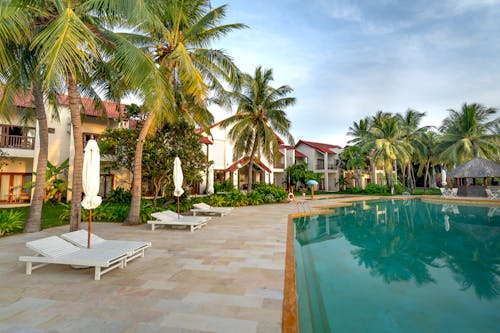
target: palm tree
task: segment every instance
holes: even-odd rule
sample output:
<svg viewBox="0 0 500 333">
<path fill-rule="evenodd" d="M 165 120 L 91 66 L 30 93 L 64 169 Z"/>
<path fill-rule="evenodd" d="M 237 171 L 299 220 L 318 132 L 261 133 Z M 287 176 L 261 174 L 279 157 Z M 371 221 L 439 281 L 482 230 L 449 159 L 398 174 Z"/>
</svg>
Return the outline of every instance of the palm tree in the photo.
<svg viewBox="0 0 500 333">
<path fill-rule="evenodd" d="M 258 66 L 253 77 L 247 74 L 243 77 L 241 85 L 242 90 L 233 92 L 233 98 L 238 104 L 237 113 L 220 123 L 222 128 L 231 127 L 228 136 L 234 145 L 234 158 L 236 159 L 242 156 L 249 158 L 248 191 L 252 190 L 253 176 L 253 164 L 256 156 L 264 155 L 268 160 L 272 160 L 272 156 L 278 151 L 278 139 L 275 132 L 285 137 L 293 145 L 293 137 L 289 131 L 291 123 L 284 110 L 295 103 L 295 98 L 286 96 L 294 90 L 286 85 L 274 88 L 269 85 L 273 78 L 271 69 L 264 69 Z"/>
<path fill-rule="evenodd" d="M 480 104 L 474 103 L 470 104 L 464 103 L 459 111 L 449 109 L 449 116 L 445 118 L 440 129 L 443 134 L 437 147 L 440 152 L 441 159 L 450 164 L 461 164 L 477 156 L 492 160 L 498 159 L 499 134 L 494 132 L 500 122 L 500 118 L 493 118 L 497 111 L 495 108 L 487 108 Z"/>
<path fill-rule="evenodd" d="M 26 8 L 30 11 L 28 28 L 35 33 L 29 49 L 36 51 L 38 62 L 37 71 L 44 71 L 41 80 L 43 90 L 66 87 L 68 96 L 73 131 L 74 153 L 70 230 L 78 230 L 80 220 L 80 206 L 82 187 L 82 159 L 83 143 L 80 114 L 81 105 L 80 98 L 80 91 L 89 90 L 89 73 L 93 72 L 94 68 L 93 64 L 99 62 L 108 57 L 112 57 L 114 67 L 129 69 L 122 72 L 125 78 L 138 86 L 155 71 L 154 63 L 130 43 L 117 35 L 106 29 L 118 19 L 122 19 L 131 13 L 137 14 L 141 12 L 139 5 L 134 2 L 117 2 L 112 0 L 63 2 L 56 1 L 30 2 L 30 6 L 26 6 L 26 1 L 20 0 L 12 0 L 11 4 L 19 10 Z M 139 6 L 132 10 L 134 5 Z"/>
<path fill-rule="evenodd" d="M 366 150 L 360 145 L 353 145 L 355 146 L 350 146 L 344 149 L 341 154 L 341 158 L 346 161 L 346 170 L 354 170 L 355 179 L 356 183 L 355 186 L 361 188 L 362 188 L 362 170 L 366 169 L 367 165 L 368 154 Z"/>
<path fill-rule="evenodd" d="M 355 137 L 353 139 L 349 140 L 349 143 L 353 143 L 355 144 L 362 143 L 365 141 L 370 129 L 370 120 L 368 117 L 364 117 L 366 118 L 360 120 L 358 123 L 354 122 L 347 133 L 348 137 L 349 136 Z"/>
<path fill-rule="evenodd" d="M 421 120 L 425 116 L 425 112 L 418 112 L 409 108 L 403 115 L 399 114 L 396 115 L 400 123 L 401 127 L 402 134 L 406 143 L 415 149 L 423 149 L 420 141 L 418 140 L 419 138 L 418 134 L 426 130 L 428 127 L 419 127 Z M 416 181 L 413 168 L 413 154 L 411 154 L 407 160 L 402 160 L 402 168 L 403 182 L 406 174 L 407 180 L 406 185 L 411 189 L 412 193 L 416 186 Z"/>
<path fill-rule="evenodd" d="M 383 165 L 387 181 L 391 189 L 391 194 L 394 194 L 394 189 L 393 172 L 396 167 L 397 160 L 408 160 L 410 155 L 413 151 L 411 146 L 405 139 L 400 127 L 400 123 L 397 117 L 389 114 L 379 112 L 373 119 L 366 144 L 373 149 L 373 159 L 377 165 Z"/>
<path fill-rule="evenodd" d="M 423 171 L 424 173 L 424 189 L 426 189 L 434 183 L 436 182 L 430 178 L 432 177 L 429 172 L 430 168 L 434 166 L 437 162 L 437 158 L 436 147 L 438 140 L 438 134 L 434 132 L 429 130 L 425 130 L 418 133 L 418 141 L 420 144 L 415 147 L 415 152 L 416 158 L 419 163 L 419 168 L 417 173 L 420 177 Z"/>
<path fill-rule="evenodd" d="M 28 217 L 23 232 L 35 232 L 41 230 L 41 217 L 48 158 L 48 126 L 43 94 L 48 93 L 43 91 L 41 81 L 41 73 L 36 68 L 37 61 L 35 52 L 29 48 L 35 32 L 28 30 L 29 18 L 27 10 L 15 8 L 6 3 L 2 3 L 0 18 L 0 31 L 6 32 L 0 35 L 1 42 L 0 75 L 3 88 L 3 94 L 0 104 L 0 112 L 7 120 L 12 113 L 16 112 L 15 98 L 21 95 L 28 95 L 32 94 L 35 114 L 38 124 L 39 152 L 37 158 L 36 179 Z M 57 114 L 57 103 L 51 103 L 56 116 Z M 54 102 L 56 95 L 48 94 Z"/>
<path fill-rule="evenodd" d="M 194 0 L 188 1 L 176 0 L 165 2 L 151 1 L 147 2 L 151 18 L 138 25 L 137 29 L 146 33 L 148 37 L 150 46 L 154 46 L 153 52 L 159 70 L 168 84 L 163 90 L 164 97 L 161 99 L 149 97 L 158 95 L 158 90 L 153 89 L 145 93 L 145 108 L 148 114 L 140 133 L 137 145 L 133 172 L 132 197 L 130 211 L 125 224 L 137 224 L 139 220 L 141 195 L 142 161 L 143 144 L 151 128 L 159 128 L 166 120 L 172 123 L 184 117 L 206 128 L 214 119 L 205 107 L 208 97 L 209 89 L 216 94 L 224 90 L 220 80 L 236 83 L 239 71 L 230 58 L 221 50 L 208 48 L 209 43 L 223 36 L 235 29 L 246 27 L 241 24 L 232 24 L 220 25 L 221 20 L 225 17 L 226 5 L 212 9 L 209 0 Z"/>
</svg>

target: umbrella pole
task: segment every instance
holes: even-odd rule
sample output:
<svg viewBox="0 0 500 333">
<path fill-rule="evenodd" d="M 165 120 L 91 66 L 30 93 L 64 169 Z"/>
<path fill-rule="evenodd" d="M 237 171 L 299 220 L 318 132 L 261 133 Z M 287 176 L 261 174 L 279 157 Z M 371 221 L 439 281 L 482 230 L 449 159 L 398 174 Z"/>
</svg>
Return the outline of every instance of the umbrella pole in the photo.
<svg viewBox="0 0 500 333">
<path fill-rule="evenodd" d="M 90 242 L 91 228 L 92 214 L 92 210 L 89 210 L 88 225 L 88 248 L 90 248 Z"/>
<path fill-rule="evenodd" d="M 178 213 L 178 218 L 180 218 L 180 200 L 178 195 L 177 199 Z"/>
</svg>

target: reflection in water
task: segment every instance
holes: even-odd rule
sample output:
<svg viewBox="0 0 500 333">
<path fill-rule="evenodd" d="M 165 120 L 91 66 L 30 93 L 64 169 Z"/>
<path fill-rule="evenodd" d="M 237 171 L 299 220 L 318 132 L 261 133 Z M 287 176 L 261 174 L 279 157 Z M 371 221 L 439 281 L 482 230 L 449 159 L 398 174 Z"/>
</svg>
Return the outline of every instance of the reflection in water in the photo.
<svg viewBox="0 0 500 333">
<path fill-rule="evenodd" d="M 373 276 L 379 276 L 386 283 L 413 280 L 418 286 L 435 282 L 430 272 L 432 268 L 448 267 L 453 273 L 453 277 L 463 291 L 471 287 L 479 298 L 492 299 L 498 296 L 500 289 L 500 220 L 490 212 L 498 208 L 459 206 L 453 205 L 425 204 L 418 200 L 406 200 L 402 201 L 382 201 L 356 204 L 359 209 L 348 207 L 336 208 L 336 214 L 321 216 L 314 222 L 306 218 L 296 221 L 296 239 L 301 246 L 306 246 L 314 243 L 328 241 L 343 237 L 354 247 L 350 252 L 358 265 L 369 269 Z"/>
</svg>

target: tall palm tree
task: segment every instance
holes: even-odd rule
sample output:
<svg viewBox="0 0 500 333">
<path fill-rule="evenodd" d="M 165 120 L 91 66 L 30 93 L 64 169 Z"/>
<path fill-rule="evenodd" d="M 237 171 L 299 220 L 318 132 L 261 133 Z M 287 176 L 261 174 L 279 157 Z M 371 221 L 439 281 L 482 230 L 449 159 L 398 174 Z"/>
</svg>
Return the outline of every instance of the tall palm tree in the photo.
<svg viewBox="0 0 500 333">
<path fill-rule="evenodd" d="M 422 119 L 425 115 L 425 112 L 420 112 L 410 109 L 409 109 L 403 114 L 395 114 L 399 122 L 400 122 L 402 134 L 406 143 L 415 149 L 423 149 L 421 147 L 422 143 L 418 140 L 419 136 L 418 134 L 426 130 L 428 127 L 420 127 L 420 123 Z M 408 160 L 402 160 L 402 166 L 403 182 L 406 174 L 407 181 L 406 184 L 411 189 L 412 193 L 416 186 L 416 181 L 413 168 L 413 154 L 410 154 Z"/>
<path fill-rule="evenodd" d="M 352 136 L 354 138 L 350 140 L 349 139 L 349 143 L 355 143 L 353 144 L 363 143 L 367 136 L 369 132 L 370 126 L 370 121 L 369 117 L 364 117 L 366 118 L 362 119 L 358 122 L 353 122 L 353 126 L 349 127 L 349 131 L 347 133 L 348 136 Z"/>
<path fill-rule="evenodd" d="M 448 164 L 461 164 L 477 156 L 492 160 L 498 159 L 499 134 L 494 132 L 500 122 L 500 118 L 493 118 L 497 111 L 495 108 L 489 108 L 477 103 L 468 104 L 464 103 L 459 111 L 452 109 L 448 110 L 449 116 L 443 120 L 440 130 L 443 134 L 437 147 L 441 154 L 441 158 Z"/>
<path fill-rule="evenodd" d="M 437 158 L 436 147 L 438 140 L 438 134 L 430 130 L 418 132 L 418 141 L 420 144 L 415 147 L 415 151 L 416 158 L 419 163 L 418 175 L 421 176 L 422 172 L 424 173 L 424 189 L 426 189 L 434 183 L 429 172 L 430 168 L 437 164 Z"/>
<path fill-rule="evenodd" d="M 3 86 L 3 94 L 0 104 L 0 112 L 7 120 L 16 110 L 15 98 L 21 96 L 32 96 L 38 127 L 39 152 L 37 158 L 36 174 L 33 197 L 31 203 L 28 217 L 23 232 L 35 232 L 41 230 L 41 218 L 48 157 L 48 125 L 44 99 L 44 93 L 54 101 L 56 96 L 42 89 L 41 78 L 42 73 L 36 68 L 37 63 L 36 52 L 30 49 L 30 45 L 35 32 L 29 29 L 29 20 L 28 9 L 11 7 L 9 3 L 2 2 L 0 13 L 0 31 L 5 32 L 0 34 L 0 81 Z M 51 103 L 54 111 L 54 116 L 57 116 L 57 103 Z"/>
<path fill-rule="evenodd" d="M 141 195 L 142 164 L 142 154 L 143 144 L 150 130 L 160 127 L 166 121 L 172 122 L 185 118 L 206 128 L 213 120 L 212 115 L 207 111 L 206 106 L 209 90 L 217 94 L 223 91 L 222 81 L 236 83 L 239 71 L 229 56 L 222 50 L 207 47 L 211 42 L 234 30 L 246 27 L 241 24 L 232 24 L 220 25 L 221 20 L 225 17 L 226 5 L 212 9 L 209 0 L 175 0 L 166 2 L 152 1 L 147 2 L 151 18 L 138 25 L 137 29 L 147 34 L 149 44 L 159 70 L 168 82 L 168 86 L 164 89 L 167 93 L 162 100 L 156 99 L 160 103 L 152 103 L 148 93 L 144 93 L 145 105 L 148 114 L 140 133 L 137 145 L 133 172 L 132 197 L 130 211 L 125 224 L 137 224 L 139 220 Z"/>
<path fill-rule="evenodd" d="M 68 96 L 73 132 L 74 152 L 70 230 L 78 230 L 80 220 L 80 206 L 82 187 L 83 142 L 80 113 L 81 108 L 80 93 L 86 89 L 85 84 L 89 82 L 88 76 L 93 70 L 93 63 L 101 61 L 104 57 L 112 55 L 116 66 L 129 69 L 122 72 L 127 79 L 139 85 L 144 78 L 149 76 L 155 69 L 153 61 L 134 48 L 131 43 L 119 37 L 106 28 L 111 26 L 118 19 L 122 19 L 133 13 L 141 12 L 139 5 L 134 2 L 119 2 L 112 0 L 94 1 L 88 0 L 69 2 L 12 0 L 11 5 L 20 9 L 26 8 L 30 10 L 30 19 L 28 27 L 36 33 L 29 48 L 37 53 L 38 65 L 37 70 L 43 71 L 42 84 L 42 89 L 66 88 Z M 105 52 L 112 48 L 114 53 Z M 130 6 L 139 6 L 134 9 Z"/>
<path fill-rule="evenodd" d="M 275 132 L 283 136 L 293 145 L 293 138 L 290 132 L 291 121 L 287 118 L 285 109 L 295 103 L 295 98 L 286 96 L 294 90 L 286 85 L 275 88 L 271 87 L 270 83 L 273 79 L 272 70 L 258 66 L 253 77 L 247 74 L 243 78 L 241 84 L 242 91 L 234 91 L 233 98 L 238 104 L 237 113 L 220 123 L 223 128 L 233 126 L 227 135 L 234 144 L 234 159 L 244 156 L 249 158 L 248 188 L 251 192 L 253 180 L 253 164 L 256 156 L 264 155 L 268 160 L 272 160 L 272 156 L 278 151 L 278 141 Z"/>
<path fill-rule="evenodd" d="M 392 115 L 379 113 L 376 115 L 383 115 L 380 117 L 375 117 L 371 127 L 366 144 L 374 149 L 373 154 L 373 158 L 376 164 L 380 164 L 384 166 L 386 178 L 391 190 L 391 194 L 394 194 L 394 189 L 393 172 L 396 167 L 397 160 L 407 160 L 413 149 L 409 143 L 405 139 L 400 127 L 400 123 L 397 117 Z"/>
</svg>

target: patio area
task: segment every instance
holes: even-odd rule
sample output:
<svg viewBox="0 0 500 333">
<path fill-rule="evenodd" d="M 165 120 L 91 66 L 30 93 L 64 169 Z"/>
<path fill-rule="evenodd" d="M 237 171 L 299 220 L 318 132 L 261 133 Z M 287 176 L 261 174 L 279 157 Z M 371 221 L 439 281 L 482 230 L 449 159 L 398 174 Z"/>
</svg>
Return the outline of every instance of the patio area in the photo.
<svg viewBox="0 0 500 333">
<path fill-rule="evenodd" d="M 118 269 L 104 275 L 100 281 L 93 281 L 93 269 L 76 270 L 64 265 L 49 265 L 33 272 L 31 276 L 25 275 L 25 264 L 18 261 L 18 256 L 31 254 L 25 242 L 70 231 L 68 226 L 54 228 L 31 234 L 21 234 L 0 239 L 0 331 L 7 332 L 239 332 L 281 332 L 281 325 L 286 237 L 288 214 L 297 213 L 297 207 L 292 204 L 271 205 L 235 208 L 228 216 L 212 218 L 208 226 L 192 233 L 186 230 L 162 229 L 152 231 L 145 225 L 129 227 L 108 223 L 92 223 L 92 231 L 103 238 L 114 239 L 151 241 L 153 246 L 147 250 L 145 257 L 130 262 L 124 270 Z"/>
</svg>

